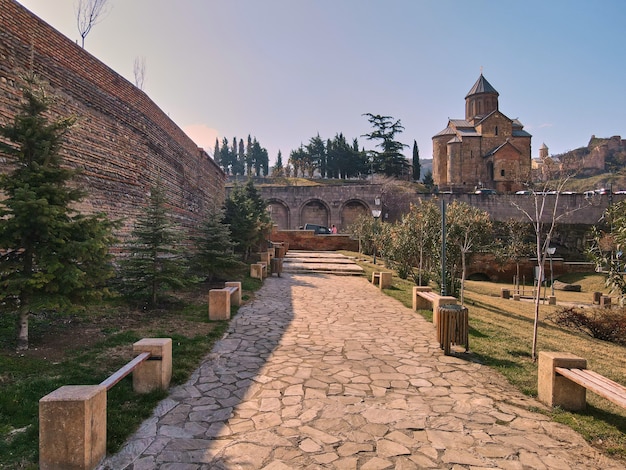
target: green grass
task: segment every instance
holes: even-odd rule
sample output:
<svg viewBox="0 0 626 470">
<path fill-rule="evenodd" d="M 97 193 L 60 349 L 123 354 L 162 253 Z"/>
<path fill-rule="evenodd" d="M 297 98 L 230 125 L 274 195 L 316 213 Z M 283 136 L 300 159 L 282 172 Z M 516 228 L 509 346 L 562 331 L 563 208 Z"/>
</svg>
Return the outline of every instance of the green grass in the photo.
<svg viewBox="0 0 626 470">
<path fill-rule="evenodd" d="M 61 386 L 74 384 L 87 385 L 99 383 L 133 358 L 132 344 L 144 337 L 168 337 L 173 339 L 173 368 L 172 385 L 184 383 L 228 327 L 227 322 L 209 322 L 207 312 L 206 296 L 201 293 L 171 304 L 165 309 L 151 312 L 133 311 L 118 301 L 91 306 L 87 311 L 77 315 L 34 318 L 31 323 L 31 350 L 23 355 L 14 353 L 14 319 L 8 315 L 0 315 L 0 439 L 0 469 L 38 469 L 38 403 L 41 398 Z M 135 394 L 132 389 L 132 379 L 129 375 L 107 393 L 107 453 L 114 453 L 153 411 L 157 403 L 167 395 L 167 391 L 157 391 L 147 394 Z M 246 280 L 244 286 L 243 299 L 251 297 L 260 284 L 257 280 Z M 92 330 L 97 332 L 95 341 L 86 341 L 83 336 Z M 46 357 L 38 350 L 46 347 L 47 343 L 53 343 L 48 352 L 52 356 Z"/>
<path fill-rule="evenodd" d="M 508 284 L 474 281 L 466 281 L 465 301 L 470 314 L 470 352 L 460 356 L 493 368 L 503 375 L 509 382 L 526 395 L 537 397 L 537 365 L 531 358 L 534 304 L 530 302 L 519 302 L 500 298 L 501 288 L 513 289 L 512 285 Z M 550 322 L 547 318 L 558 306 L 540 305 L 540 326 L 538 334 L 538 350 L 567 351 L 587 359 L 589 368 L 621 384 L 626 384 L 626 348 L 589 337 L 579 332 L 567 330 Z M 534 410 L 547 414 L 555 421 L 566 424 L 578 432 L 591 444 L 608 455 L 626 462 L 626 410 L 590 392 L 587 395 L 588 408 L 583 412 L 570 412 L 558 409 L 546 412 L 543 408 Z M 557 302 L 590 303 L 594 291 L 607 293 L 603 277 L 595 273 L 585 275 L 575 274 L 562 277 L 560 281 L 581 284 L 582 292 L 556 291 Z M 408 307 L 412 307 L 412 282 L 394 276 L 391 289 L 384 289 L 384 293 L 398 300 Z M 371 257 L 360 256 L 356 253 L 343 252 L 347 255 L 355 257 L 369 280 L 374 270 L 387 270 L 381 260 L 375 267 L 371 262 Z M 432 322 L 432 310 L 420 310 L 419 313 Z M 529 294 L 533 287 L 526 287 Z"/>
</svg>

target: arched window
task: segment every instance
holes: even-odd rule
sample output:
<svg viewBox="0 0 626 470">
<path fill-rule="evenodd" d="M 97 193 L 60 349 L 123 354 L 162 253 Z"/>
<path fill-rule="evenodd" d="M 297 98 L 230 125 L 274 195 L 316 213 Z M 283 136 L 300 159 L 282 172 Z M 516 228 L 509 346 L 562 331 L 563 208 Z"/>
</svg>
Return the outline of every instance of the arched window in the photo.
<svg viewBox="0 0 626 470">
<path fill-rule="evenodd" d="M 500 173 L 503 178 L 505 175 L 505 170 L 503 169 L 502 168 Z"/>
<path fill-rule="evenodd" d="M 498 136 L 498 126 L 495 126 L 495 135 Z"/>
</svg>

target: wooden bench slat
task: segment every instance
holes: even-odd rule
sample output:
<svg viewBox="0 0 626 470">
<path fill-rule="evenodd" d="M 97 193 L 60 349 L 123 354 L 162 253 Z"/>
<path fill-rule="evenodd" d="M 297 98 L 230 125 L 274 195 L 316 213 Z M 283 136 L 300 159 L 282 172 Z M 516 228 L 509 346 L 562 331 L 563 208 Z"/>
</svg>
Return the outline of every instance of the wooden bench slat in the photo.
<svg viewBox="0 0 626 470">
<path fill-rule="evenodd" d="M 557 367 L 554 370 L 561 375 L 571 380 L 616 404 L 626 408 L 626 387 L 623 386 L 591 370 L 585 369 L 572 369 Z"/>
<path fill-rule="evenodd" d="M 621 384 L 617 383 L 606 377 L 601 375 L 593 370 L 584 369 L 583 371 L 594 378 L 597 382 L 605 384 L 605 385 L 619 390 L 620 393 L 626 394 L 626 387 Z"/>
<path fill-rule="evenodd" d="M 113 386 L 121 381 L 125 377 L 131 373 L 138 365 L 146 360 L 151 357 L 151 352 L 145 352 L 140 354 L 105 380 L 99 385 L 105 386 L 107 390 L 110 390 Z"/>
</svg>

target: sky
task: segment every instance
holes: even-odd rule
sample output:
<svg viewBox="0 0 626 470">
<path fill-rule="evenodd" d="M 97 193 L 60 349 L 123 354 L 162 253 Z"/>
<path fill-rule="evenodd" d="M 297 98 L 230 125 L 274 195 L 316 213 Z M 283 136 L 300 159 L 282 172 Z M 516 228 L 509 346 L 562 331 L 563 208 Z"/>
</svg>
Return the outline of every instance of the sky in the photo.
<svg viewBox="0 0 626 470">
<path fill-rule="evenodd" d="M 404 131 L 396 138 L 407 145 L 405 154 L 410 160 L 414 139 L 418 143 L 420 159 L 432 159 L 432 137 L 447 126 L 448 119 L 464 119 L 465 96 L 482 73 L 499 93 L 499 110 L 511 119 L 518 118 L 532 137 L 532 155 L 535 159 L 543 142 L 553 155 L 587 145 L 591 136 L 604 137 L 619 135 L 626 139 L 626 1 L 620 0 L 237 0 L 108 0 L 108 12 L 86 37 L 84 49 L 134 84 L 134 63 L 139 57 L 145 64 L 144 92 L 199 145 L 212 154 L 216 137 L 246 141 L 249 134 L 268 150 L 271 164 L 280 149 L 285 163 L 290 152 L 319 134 L 325 141 L 341 132 L 350 141 L 357 137 L 361 147 L 373 150 L 375 143 L 362 136 L 373 131 L 364 113 L 385 115 L 401 121 Z M 18 0 L 21 4 L 72 40 L 80 39 L 76 24 L 76 0 Z"/>
</svg>

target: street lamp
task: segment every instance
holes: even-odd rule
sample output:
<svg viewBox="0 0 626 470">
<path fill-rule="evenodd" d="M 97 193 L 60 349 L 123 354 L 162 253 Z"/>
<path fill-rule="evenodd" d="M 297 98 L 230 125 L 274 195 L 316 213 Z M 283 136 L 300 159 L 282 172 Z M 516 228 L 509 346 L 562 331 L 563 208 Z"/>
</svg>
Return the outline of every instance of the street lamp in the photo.
<svg viewBox="0 0 626 470">
<path fill-rule="evenodd" d="M 380 216 L 382 211 L 374 209 L 373 211 L 372 209 L 372 214 L 374 218 L 374 228 L 373 232 L 374 232 L 373 257 L 373 264 L 376 264 L 376 240 L 375 240 L 377 224 L 378 219 Z"/>
<path fill-rule="evenodd" d="M 548 247 L 546 250 L 549 255 L 550 259 L 551 282 L 551 295 L 554 296 L 554 285 L 553 270 L 552 257 L 557 249 L 554 247 Z"/>
</svg>

